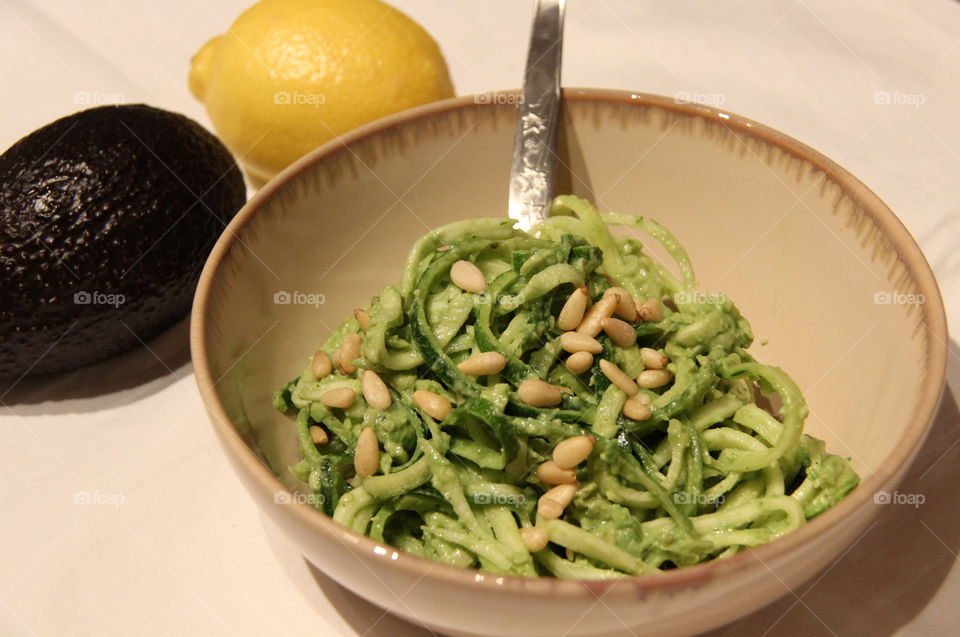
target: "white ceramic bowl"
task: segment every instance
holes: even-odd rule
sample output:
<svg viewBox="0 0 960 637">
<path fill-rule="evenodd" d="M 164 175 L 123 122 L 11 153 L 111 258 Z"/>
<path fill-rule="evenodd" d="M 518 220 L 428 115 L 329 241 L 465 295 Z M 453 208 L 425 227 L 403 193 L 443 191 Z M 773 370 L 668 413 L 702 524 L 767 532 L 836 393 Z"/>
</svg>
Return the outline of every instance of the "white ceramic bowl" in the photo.
<svg viewBox="0 0 960 637">
<path fill-rule="evenodd" d="M 499 576 L 427 562 L 352 533 L 287 493 L 296 485 L 287 467 L 298 460 L 292 425 L 271 407 L 271 391 L 296 375 L 332 328 L 384 285 L 396 281 L 407 248 L 426 230 L 458 219 L 504 214 L 515 111 L 508 100 L 455 99 L 410 110 L 364 127 L 307 155 L 259 191 L 235 218 L 217 244 L 201 277 L 192 320 L 192 347 L 197 381 L 207 409 L 228 456 L 253 497 L 310 561 L 352 591 L 391 611 L 448 634 L 517 636 L 605 634 L 630 628 L 634 635 L 687 635 L 721 625 L 772 601 L 836 559 L 877 514 L 874 492 L 894 489 L 928 431 L 944 382 L 947 337 L 942 305 L 933 275 L 917 246 L 893 213 L 865 186 L 827 158 L 787 136 L 736 115 L 655 96 L 573 88 L 565 93 L 559 191 L 589 197 L 601 208 L 651 216 L 666 224 L 688 249 L 704 289 L 728 294 L 751 321 L 758 341 L 753 354 L 787 369 L 805 391 L 811 410 L 807 431 L 826 440 L 831 451 L 849 456 L 864 481 L 844 501 L 790 535 L 724 561 L 613 582 L 538 580 Z"/>
</svg>

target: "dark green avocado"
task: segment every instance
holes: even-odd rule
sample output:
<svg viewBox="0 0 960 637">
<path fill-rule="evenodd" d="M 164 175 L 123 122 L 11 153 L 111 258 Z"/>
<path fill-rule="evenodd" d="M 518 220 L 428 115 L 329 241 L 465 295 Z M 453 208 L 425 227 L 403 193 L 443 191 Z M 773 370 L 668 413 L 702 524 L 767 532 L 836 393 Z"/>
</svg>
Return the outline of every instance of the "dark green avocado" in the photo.
<svg viewBox="0 0 960 637">
<path fill-rule="evenodd" d="M 226 148 L 216 137 L 186 116 L 143 105 L 95 107 L 60 119 L 24 137 L 0 157 L 0 379 L 19 379 L 25 375 L 57 373 L 95 363 L 139 345 L 182 318 L 190 308 L 195 285 L 207 255 L 227 223 L 246 200 L 242 175 Z"/>
</svg>

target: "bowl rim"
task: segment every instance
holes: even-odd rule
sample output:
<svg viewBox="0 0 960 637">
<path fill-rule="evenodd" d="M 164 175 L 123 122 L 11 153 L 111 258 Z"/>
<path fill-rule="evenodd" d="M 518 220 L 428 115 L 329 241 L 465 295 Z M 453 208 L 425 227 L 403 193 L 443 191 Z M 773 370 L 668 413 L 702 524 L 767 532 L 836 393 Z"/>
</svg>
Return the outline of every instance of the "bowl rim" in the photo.
<svg viewBox="0 0 960 637">
<path fill-rule="evenodd" d="M 725 559 L 674 569 L 650 576 L 630 576 L 613 580 L 567 580 L 494 574 L 476 569 L 458 568 L 413 555 L 353 532 L 304 502 L 287 503 L 287 514 L 316 533 L 332 536 L 350 551 L 377 557 L 396 552 L 388 561 L 411 577 L 438 579 L 450 585 L 479 587 L 549 597 L 560 595 L 594 598 L 599 584 L 605 595 L 635 595 L 647 591 L 669 591 L 701 584 L 729 572 L 768 567 L 871 502 L 874 493 L 900 479 L 926 437 L 940 403 L 945 382 L 948 340 L 944 308 L 935 277 L 924 255 L 902 222 L 876 194 L 837 163 L 792 137 L 760 123 L 722 109 L 651 94 L 623 90 L 564 87 L 563 102 L 597 102 L 655 108 L 724 125 L 732 131 L 763 142 L 818 168 L 854 202 L 882 232 L 925 301 L 919 307 L 921 325 L 927 330 L 926 375 L 913 416 L 903 430 L 901 442 L 887 457 L 880 468 L 835 506 L 785 536 Z M 258 190 L 227 225 L 211 252 L 200 276 L 194 300 L 190 330 L 191 352 L 197 386 L 213 427 L 236 468 L 252 479 L 245 483 L 265 497 L 290 491 L 246 444 L 231 421 L 219 397 L 206 353 L 207 310 L 220 266 L 238 239 L 240 232 L 276 193 L 323 161 L 358 142 L 412 122 L 455 111 L 499 106 L 480 96 L 520 94 L 516 89 L 455 97 L 409 109 L 366 124 L 332 140 L 301 157 Z M 873 518 L 880 512 L 875 509 L 866 513 Z"/>
</svg>

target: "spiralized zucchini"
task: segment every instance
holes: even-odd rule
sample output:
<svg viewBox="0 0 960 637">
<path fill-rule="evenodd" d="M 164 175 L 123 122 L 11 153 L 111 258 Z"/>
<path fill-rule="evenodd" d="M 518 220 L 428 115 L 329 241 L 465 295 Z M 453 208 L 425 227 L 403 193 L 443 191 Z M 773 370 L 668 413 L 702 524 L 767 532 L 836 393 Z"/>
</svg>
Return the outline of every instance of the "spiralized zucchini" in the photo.
<svg viewBox="0 0 960 637">
<path fill-rule="evenodd" d="M 808 409 L 797 386 L 781 369 L 755 361 L 746 350 L 753 339 L 749 325 L 728 298 L 698 293 L 689 257 L 672 235 L 653 220 L 622 214 L 600 214 L 587 202 L 569 195 L 556 198 L 552 216 L 528 233 L 514 229 L 509 218 L 485 218 L 450 224 L 424 235 L 412 248 L 397 286 L 385 287 L 356 317 L 346 320 L 321 348 L 336 364 L 344 336 L 356 333 L 363 339 L 359 357 L 319 379 L 308 369 L 275 393 L 274 403 L 281 412 L 294 412 L 303 459 L 292 469 L 314 492 L 315 506 L 354 531 L 420 556 L 457 566 L 530 577 L 607 578 L 640 575 L 727 557 L 790 532 L 842 499 L 860 480 L 845 459 L 825 452 L 823 442 L 801 432 Z M 613 285 L 626 289 L 639 307 L 653 308 L 633 323 L 637 344 L 618 346 L 602 331 L 596 338 L 603 347 L 588 370 L 578 375 L 566 368 L 555 321 L 566 300 L 582 285 L 595 303 Z M 576 493 L 559 517 L 545 518 L 537 502 L 553 486 L 539 481 L 537 471 L 561 441 L 586 434 L 597 442 L 586 459 L 574 468 Z M 623 414 L 627 395 L 600 370 L 599 360 L 610 360 L 633 379 L 645 369 L 641 346 L 665 354 L 670 381 L 659 387 L 640 387 L 635 398 L 649 404 L 649 417 L 636 421 Z M 556 406 L 532 406 L 517 390 L 529 378 L 566 388 Z M 639 229 L 661 244 L 676 262 L 673 271 L 644 252 L 639 240 L 612 235 L 611 225 Z M 390 389 L 390 408 L 373 409 L 364 398 L 361 382 L 363 370 L 374 370 Z M 479 377 L 462 372 L 457 364 L 480 352 L 500 352 L 506 361 L 501 371 Z M 467 260 L 481 270 L 487 286 L 482 293 L 468 292 L 451 282 L 451 266 Z M 354 460 L 362 429 L 373 429 L 379 446 L 360 452 L 379 459 L 373 475 L 356 475 Z M 450 402 L 440 419 L 432 417 L 413 396 L 422 389 Z M 325 406 L 324 393 L 348 387 L 356 396 L 349 408 Z M 547 546 L 531 546 L 529 530 L 534 525 L 549 534 Z M 776 394 L 782 407 L 773 411 L 764 398 Z"/>
</svg>

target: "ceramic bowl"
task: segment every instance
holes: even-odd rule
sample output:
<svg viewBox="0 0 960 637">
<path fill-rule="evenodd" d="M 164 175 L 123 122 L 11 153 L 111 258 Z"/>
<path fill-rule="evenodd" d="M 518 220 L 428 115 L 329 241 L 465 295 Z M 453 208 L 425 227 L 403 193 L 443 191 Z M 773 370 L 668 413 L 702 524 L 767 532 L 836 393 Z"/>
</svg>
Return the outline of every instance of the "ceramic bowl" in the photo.
<svg viewBox="0 0 960 637">
<path fill-rule="evenodd" d="M 261 189 L 233 220 L 213 251 L 200 280 L 192 320 L 192 352 L 200 393 L 227 455 L 254 499 L 310 561 L 350 590 L 384 608 L 445 634 L 513 637 L 614 634 L 629 628 L 634 635 L 688 635 L 721 625 L 769 603 L 834 561 L 863 531 L 878 512 L 875 493 L 894 489 L 922 442 L 936 410 L 944 382 L 947 337 L 941 300 L 930 268 L 910 235 L 886 205 L 857 179 L 825 157 L 788 136 L 734 114 L 654 96 L 613 91 L 568 89 L 564 94 L 559 192 L 572 192 L 595 201 L 599 208 L 651 216 L 667 225 L 687 248 L 704 290 L 728 294 L 751 321 L 757 338 L 754 356 L 787 369 L 806 393 L 811 411 L 805 429 L 826 441 L 831 452 L 849 456 L 863 483 L 841 503 L 786 537 L 723 561 L 612 582 L 503 577 L 424 561 L 346 530 L 305 503 L 288 468 L 298 457 L 292 424 L 271 407 L 271 392 L 303 370 L 308 357 L 340 321 L 399 275 L 402 260 L 415 239 L 431 228 L 465 218 L 505 214 L 516 97 L 513 93 L 458 98 L 413 109 L 363 127 L 307 155 Z"/>
</svg>

